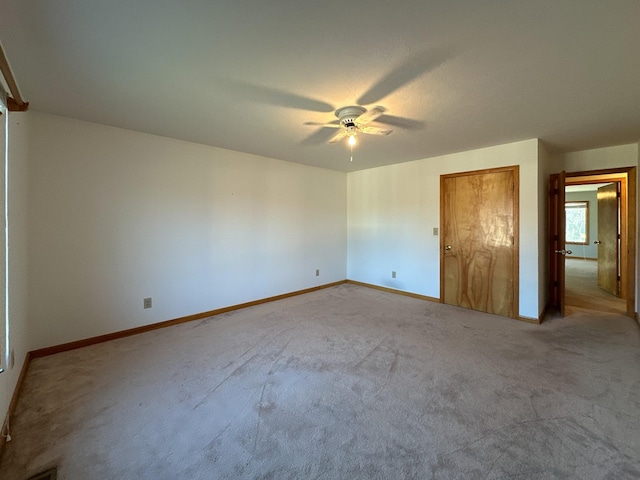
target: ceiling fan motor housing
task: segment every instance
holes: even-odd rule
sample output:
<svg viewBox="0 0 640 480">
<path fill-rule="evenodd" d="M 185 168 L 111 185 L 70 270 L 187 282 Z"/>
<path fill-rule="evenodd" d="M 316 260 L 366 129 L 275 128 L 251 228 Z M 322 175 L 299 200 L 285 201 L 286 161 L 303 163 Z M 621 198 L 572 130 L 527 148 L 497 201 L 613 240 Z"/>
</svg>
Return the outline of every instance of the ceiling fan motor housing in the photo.
<svg viewBox="0 0 640 480">
<path fill-rule="evenodd" d="M 343 107 L 336 110 L 335 115 L 339 118 L 340 124 L 350 129 L 355 129 L 356 125 L 356 119 L 366 111 L 365 107 L 355 106 L 346 106 L 348 107 Z"/>
</svg>

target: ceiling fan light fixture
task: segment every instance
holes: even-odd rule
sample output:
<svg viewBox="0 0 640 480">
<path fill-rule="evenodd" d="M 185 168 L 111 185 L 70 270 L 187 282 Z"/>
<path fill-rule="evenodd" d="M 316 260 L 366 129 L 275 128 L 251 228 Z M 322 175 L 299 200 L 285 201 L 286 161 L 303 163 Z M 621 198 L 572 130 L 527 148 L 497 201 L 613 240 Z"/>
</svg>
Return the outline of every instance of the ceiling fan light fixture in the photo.
<svg viewBox="0 0 640 480">
<path fill-rule="evenodd" d="M 348 145 L 352 148 L 357 142 L 355 137 L 360 134 L 375 135 L 389 135 L 393 131 L 382 127 L 369 125 L 369 123 L 379 118 L 387 109 L 381 106 L 376 106 L 368 110 L 361 106 L 352 106 L 340 107 L 335 111 L 335 115 L 339 120 L 328 123 L 306 122 L 305 125 L 316 125 L 322 127 L 339 129 L 339 131 L 329 139 L 329 143 L 334 143 L 341 142 L 346 136 Z"/>
</svg>

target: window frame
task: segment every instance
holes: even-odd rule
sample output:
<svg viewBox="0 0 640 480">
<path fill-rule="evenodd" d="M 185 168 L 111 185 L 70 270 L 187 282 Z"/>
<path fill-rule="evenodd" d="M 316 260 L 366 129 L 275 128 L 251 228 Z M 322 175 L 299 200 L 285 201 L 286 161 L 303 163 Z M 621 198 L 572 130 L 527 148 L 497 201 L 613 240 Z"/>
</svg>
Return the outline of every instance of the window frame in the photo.
<svg viewBox="0 0 640 480">
<path fill-rule="evenodd" d="M 568 201 L 565 201 L 565 220 L 567 219 L 568 218 L 567 213 L 567 208 L 584 209 L 584 217 L 585 241 L 579 241 L 569 240 L 568 236 L 569 230 L 567 227 L 567 222 L 565 221 L 565 242 L 566 244 L 577 245 L 589 245 L 590 241 L 589 234 L 589 230 L 590 226 L 589 221 L 589 200 L 572 200 Z"/>
<path fill-rule="evenodd" d="M 2 264 L 0 282 L 0 294 L 2 297 L 0 300 L 0 374 L 6 371 L 9 365 L 10 343 L 9 330 L 10 330 L 8 310 L 8 259 L 7 255 L 8 249 L 7 194 L 9 131 L 9 112 L 7 104 L 7 94 L 2 84 L 0 84 L 0 128 L 3 130 L 0 133 L 0 155 L 2 158 L 2 167 L 0 171 L 0 191 L 2 219 L 0 225 L 2 229 L 0 232 L 0 264 Z"/>
</svg>

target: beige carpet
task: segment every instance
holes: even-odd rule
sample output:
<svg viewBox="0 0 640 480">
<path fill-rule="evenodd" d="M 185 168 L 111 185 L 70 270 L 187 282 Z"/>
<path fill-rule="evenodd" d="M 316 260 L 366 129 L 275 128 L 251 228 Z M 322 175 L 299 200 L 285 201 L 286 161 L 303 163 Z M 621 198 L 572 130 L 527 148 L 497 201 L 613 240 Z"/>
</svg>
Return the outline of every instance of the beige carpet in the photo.
<svg viewBox="0 0 640 480">
<path fill-rule="evenodd" d="M 577 258 L 567 258 L 565 260 L 565 305 L 600 311 L 625 314 L 626 310 L 626 301 L 600 288 L 597 281 L 597 261 Z"/>
<path fill-rule="evenodd" d="M 58 479 L 489 479 L 640 479 L 640 332 L 634 320 L 619 315 L 579 311 L 566 318 L 551 318 L 540 326 L 351 285 L 341 286 L 140 335 L 35 360 L 27 376 L 11 435 L 0 465 L 0 479 L 21 480 L 54 465 L 59 466 Z"/>
</svg>

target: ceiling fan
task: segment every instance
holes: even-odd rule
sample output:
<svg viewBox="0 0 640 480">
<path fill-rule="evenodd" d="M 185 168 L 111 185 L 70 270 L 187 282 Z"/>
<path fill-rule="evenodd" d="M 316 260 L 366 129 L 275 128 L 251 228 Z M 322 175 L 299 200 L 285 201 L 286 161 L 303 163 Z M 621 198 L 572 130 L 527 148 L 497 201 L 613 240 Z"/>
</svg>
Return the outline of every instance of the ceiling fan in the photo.
<svg viewBox="0 0 640 480">
<path fill-rule="evenodd" d="M 434 47 L 415 52 L 373 84 L 355 101 L 357 105 L 341 107 L 334 112 L 338 120 L 326 123 L 307 122 L 304 124 L 322 127 L 301 141 L 302 145 L 314 145 L 338 142 L 347 136 L 351 148 L 355 144 L 357 135 L 361 133 L 373 135 L 390 135 L 391 130 L 368 124 L 375 120 L 377 124 L 390 126 L 405 130 L 420 130 L 425 126 L 423 121 L 387 114 L 384 107 L 376 106 L 368 110 L 360 105 L 369 105 L 374 104 L 450 59 L 454 53 L 449 47 Z M 324 101 L 272 87 L 258 85 L 235 79 L 217 80 L 230 92 L 243 99 L 276 106 L 322 113 L 333 112 L 334 106 Z M 331 138 L 331 129 L 339 129 Z"/>
<path fill-rule="evenodd" d="M 348 136 L 348 142 L 351 146 L 355 145 L 356 141 L 355 137 L 360 133 L 375 135 L 389 135 L 393 130 L 367 125 L 382 115 L 387 110 L 381 106 L 376 106 L 369 110 L 361 106 L 346 106 L 337 109 L 334 116 L 338 117 L 338 121 L 327 123 L 309 122 L 305 122 L 305 125 L 319 126 L 325 128 L 334 128 L 339 130 L 333 137 L 329 139 L 329 143 L 334 143 L 338 142 Z"/>
</svg>

